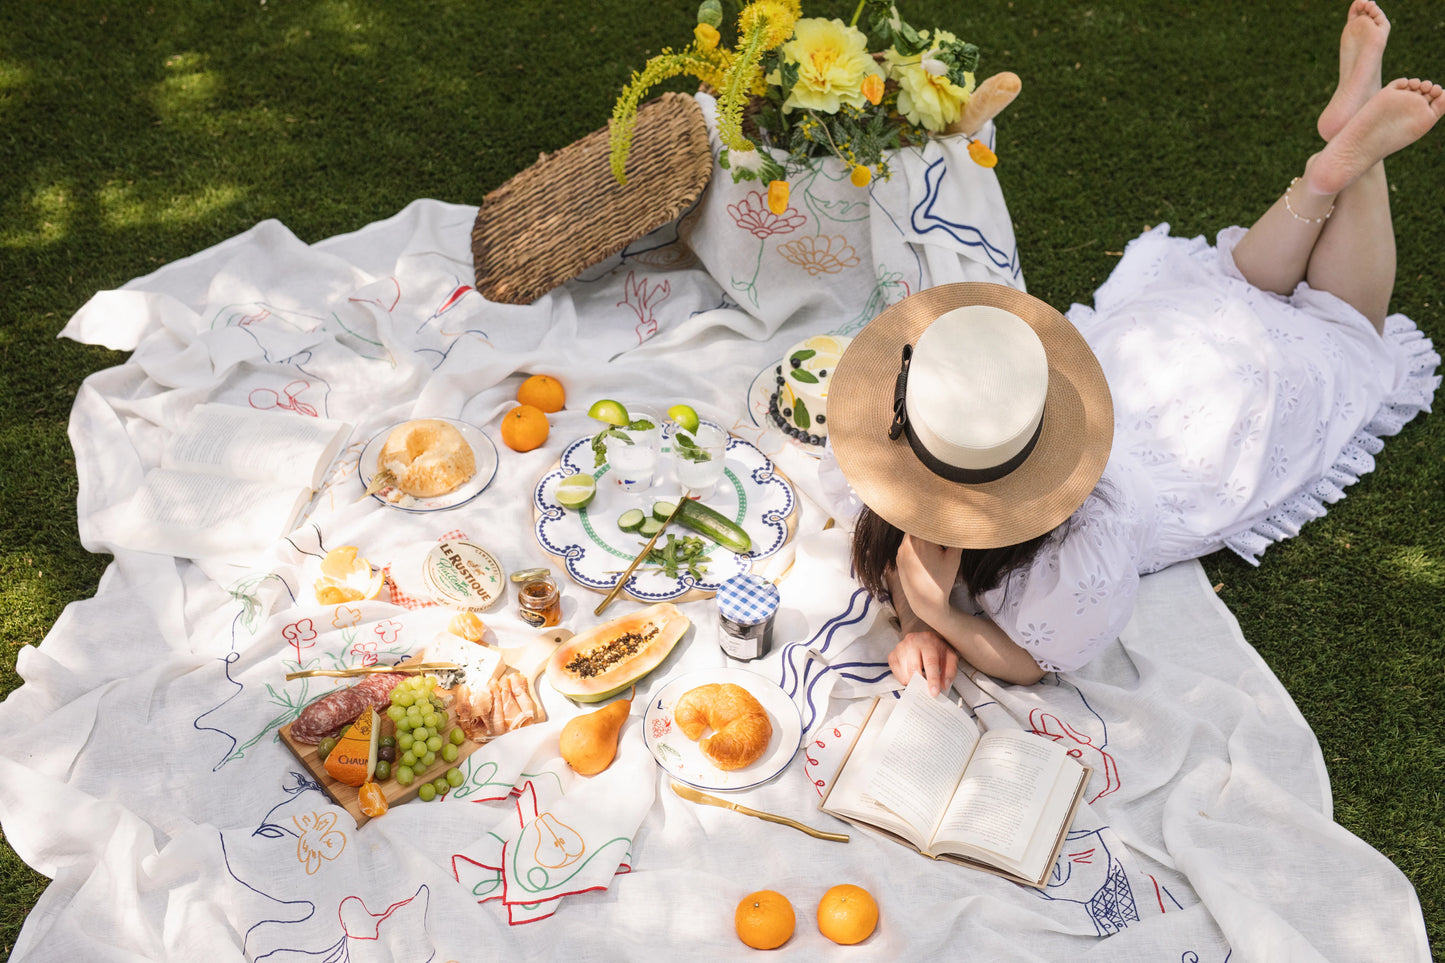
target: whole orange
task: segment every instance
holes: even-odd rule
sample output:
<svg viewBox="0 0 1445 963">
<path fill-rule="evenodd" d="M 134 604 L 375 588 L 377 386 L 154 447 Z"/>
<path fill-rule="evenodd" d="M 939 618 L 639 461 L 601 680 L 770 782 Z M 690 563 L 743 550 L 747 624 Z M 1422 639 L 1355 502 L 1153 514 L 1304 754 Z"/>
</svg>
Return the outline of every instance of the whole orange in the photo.
<svg viewBox="0 0 1445 963">
<path fill-rule="evenodd" d="M 795 926 L 795 914 L 791 903 L 780 893 L 770 890 L 761 890 L 748 895 L 738 905 L 735 912 L 735 925 L 739 938 L 748 946 L 759 949 L 772 949 L 782 945 L 792 936 Z"/>
<path fill-rule="evenodd" d="M 538 374 L 529 377 L 520 385 L 517 395 L 517 401 L 521 404 L 533 406 L 545 413 L 552 413 L 562 410 L 565 404 L 565 391 L 561 383 L 551 376 Z"/>
<path fill-rule="evenodd" d="M 511 449 L 521 452 L 531 451 L 546 442 L 550 428 L 546 415 L 533 405 L 521 404 L 504 414 L 501 426 L 502 441 Z"/>
<path fill-rule="evenodd" d="M 850 884 L 840 884 L 829 889 L 820 900 L 817 911 L 817 924 L 821 933 L 836 943 L 850 945 L 864 941 L 874 930 L 880 916 L 876 902 L 869 892 L 858 886 Z"/>
</svg>

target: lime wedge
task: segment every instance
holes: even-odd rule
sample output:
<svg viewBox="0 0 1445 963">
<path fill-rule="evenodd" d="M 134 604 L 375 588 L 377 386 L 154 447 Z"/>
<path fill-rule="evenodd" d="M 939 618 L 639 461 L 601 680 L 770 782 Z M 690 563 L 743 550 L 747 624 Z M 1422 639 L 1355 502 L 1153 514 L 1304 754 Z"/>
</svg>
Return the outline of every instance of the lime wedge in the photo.
<svg viewBox="0 0 1445 963">
<path fill-rule="evenodd" d="M 596 492 L 595 478 L 591 474 L 580 473 L 565 477 L 558 484 L 556 494 L 558 503 L 569 509 L 581 509 L 592 501 Z"/>
<path fill-rule="evenodd" d="M 679 403 L 672 406 L 667 410 L 668 417 L 684 431 L 693 432 L 697 430 L 700 422 L 697 412 L 688 405 Z"/>
<path fill-rule="evenodd" d="M 607 399 L 602 399 L 592 404 L 588 411 L 590 417 L 614 426 L 623 427 L 629 423 L 629 415 L 626 408 L 618 401 Z"/>
</svg>

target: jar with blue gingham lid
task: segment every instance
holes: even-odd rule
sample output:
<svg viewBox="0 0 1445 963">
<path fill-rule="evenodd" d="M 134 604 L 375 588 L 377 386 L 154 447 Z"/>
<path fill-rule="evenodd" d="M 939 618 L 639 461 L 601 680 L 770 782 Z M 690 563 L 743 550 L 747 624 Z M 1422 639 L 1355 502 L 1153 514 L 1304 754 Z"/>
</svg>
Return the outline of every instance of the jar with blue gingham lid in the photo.
<svg viewBox="0 0 1445 963">
<path fill-rule="evenodd" d="M 719 643 L 724 652 L 735 660 L 750 661 L 766 655 L 771 649 L 773 621 L 779 604 L 779 593 L 777 587 L 765 578 L 750 574 L 743 574 L 731 578 L 722 583 L 716 594 L 720 626 Z"/>
</svg>

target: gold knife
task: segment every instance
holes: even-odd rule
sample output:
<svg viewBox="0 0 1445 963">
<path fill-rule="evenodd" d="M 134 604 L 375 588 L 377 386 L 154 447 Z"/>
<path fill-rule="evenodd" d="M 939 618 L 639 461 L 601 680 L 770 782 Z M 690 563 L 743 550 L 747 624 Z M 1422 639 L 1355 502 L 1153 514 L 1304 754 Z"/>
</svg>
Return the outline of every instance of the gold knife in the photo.
<svg viewBox="0 0 1445 963">
<path fill-rule="evenodd" d="M 698 790 L 675 781 L 671 781 L 670 785 L 675 794 L 682 798 L 693 802 L 720 807 L 768 821 L 788 826 L 820 839 L 843 842 L 849 842 L 849 835 L 821 831 L 786 817 L 755 810 Z"/>
<path fill-rule="evenodd" d="M 348 677 L 373 674 L 400 673 L 406 674 L 432 672 L 453 672 L 462 668 L 454 662 L 424 662 L 398 665 L 377 664 L 340 669 L 310 669 L 287 673 L 285 677 L 288 682 L 297 678 L 317 676 L 338 677 Z"/>
</svg>

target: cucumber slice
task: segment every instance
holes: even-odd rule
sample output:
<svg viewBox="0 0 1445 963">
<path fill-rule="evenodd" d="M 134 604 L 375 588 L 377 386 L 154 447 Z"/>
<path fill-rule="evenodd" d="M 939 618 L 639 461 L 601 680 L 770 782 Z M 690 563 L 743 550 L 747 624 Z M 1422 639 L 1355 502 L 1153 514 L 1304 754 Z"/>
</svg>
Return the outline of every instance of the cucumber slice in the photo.
<svg viewBox="0 0 1445 963">
<path fill-rule="evenodd" d="M 619 516 L 617 522 L 619 528 L 625 532 L 633 532 L 638 531 L 646 520 L 645 514 L 639 509 L 634 508 L 626 511 Z"/>
<path fill-rule="evenodd" d="M 662 501 L 656 501 L 652 508 L 652 516 L 659 521 L 665 521 L 671 517 L 676 506 L 676 502 Z"/>
<path fill-rule="evenodd" d="M 638 531 L 641 535 L 650 537 L 660 531 L 663 526 L 663 521 L 653 518 L 647 518 L 642 523 Z"/>
</svg>

